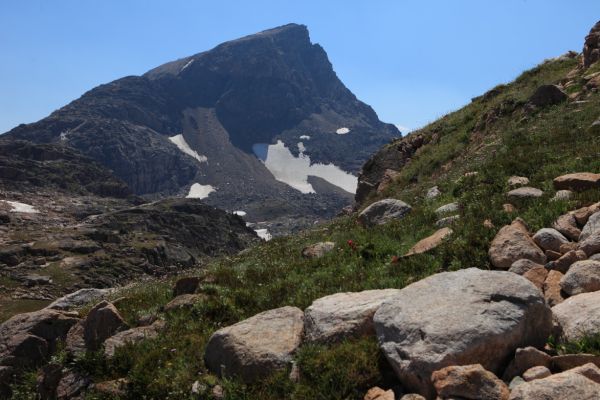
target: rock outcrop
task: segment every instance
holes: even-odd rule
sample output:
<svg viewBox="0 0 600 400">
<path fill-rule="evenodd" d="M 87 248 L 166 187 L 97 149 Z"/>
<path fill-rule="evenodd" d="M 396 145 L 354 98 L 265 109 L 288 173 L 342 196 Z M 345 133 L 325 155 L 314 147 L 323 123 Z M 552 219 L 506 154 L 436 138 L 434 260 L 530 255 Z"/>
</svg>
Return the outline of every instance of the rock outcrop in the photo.
<svg viewBox="0 0 600 400">
<path fill-rule="evenodd" d="M 586 37 L 583 49 L 583 66 L 587 68 L 600 59 L 600 20 L 594 26 Z"/>
</svg>

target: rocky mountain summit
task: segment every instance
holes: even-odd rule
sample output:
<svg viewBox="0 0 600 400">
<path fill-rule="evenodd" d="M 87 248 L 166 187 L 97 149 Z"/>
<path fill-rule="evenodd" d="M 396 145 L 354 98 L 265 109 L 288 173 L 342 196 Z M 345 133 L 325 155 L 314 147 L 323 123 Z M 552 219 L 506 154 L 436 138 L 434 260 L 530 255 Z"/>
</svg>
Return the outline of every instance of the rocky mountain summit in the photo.
<svg viewBox="0 0 600 400">
<path fill-rule="evenodd" d="M 249 221 L 256 222 L 294 216 L 300 226 L 331 215 L 350 203 L 356 187 L 355 175 L 369 155 L 382 145 L 400 134 L 394 126 L 380 122 L 373 110 L 354 96 L 337 77 L 322 46 L 311 43 L 306 26 L 290 24 L 221 44 L 211 50 L 162 65 L 141 76 L 129 76 L 92 89 L 81 97 L 36 123 L 18 126 L 3 136 L 5 140 L 23 140 L 61 145 L 79 152 L 109 169 L 136 194 L 154 198 L 167 195 L 202 198 L 209 204 L 231 211 L 243 211 Z"/>
</svg>

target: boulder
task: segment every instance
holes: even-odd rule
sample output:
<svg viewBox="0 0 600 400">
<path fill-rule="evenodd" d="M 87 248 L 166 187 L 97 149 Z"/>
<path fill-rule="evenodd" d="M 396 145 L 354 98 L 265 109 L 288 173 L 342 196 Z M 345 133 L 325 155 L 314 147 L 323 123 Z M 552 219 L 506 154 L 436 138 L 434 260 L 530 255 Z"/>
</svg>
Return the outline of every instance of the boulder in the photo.
<svg viewBox="0 0 600 400">
<path fill-rule="evenodd" d="M 480 363 L 485 369 L 497 373 L 507 363 L 517 348 L 528 346 L 543 346 L 552 328 L 551 313 L 539 290 L 526 279 L 516 274 L 502 271 L 486 271 L 474 268 L 437 274 L 401 289 L 399 294 L 383 304 L 375 314 L 374 325 L 382 351 L 405 388 L 419 393 L 428 398 L 433 397 L 434 389 L 430 381 L 431 373 L 447 366 Z"/>
<path fill-rule="evenodd" d="M 425 196 L 426 199 L 429 200 L 435 199 L 441 195 L 441 191 L 440 191 L 438 186 L 434 186 L 429 189 L 428 190 Z"/>
<path fill-rule="evenodd" d="M 523 373 L 523 379 L 527 382 L 532 381 L 536 379 L 542 379 L 547 377 L 551 375 L 552 374 L 550 370 L 546 367 L 544 366 L 534 366 L 536 367 L 532 367 Z"/>
<path fill-rule="evenodd" d="M 576 220 L 572 214 L 566 214 L 559 217 L 553 224 L 553 228 L 563 234 L 564 236 L 573 241 L 578 241 L 581 233 L 581 230 L 578 228 Z"/>
<path fill-rule="evenodd" d="M 315 259 L 322 258 L 326 254 L 334 250 L 335 246 L 335 242 L 320 242 L 311 245 L 304 248 L 301 253 L 303 257 L 311 259 Z"/>
<path fill-rule="evenodd" d="M 568 239 L 564 237 L 561 233 L 556 230 L 552 228 L 542 228 L 535 233 L 533 237 L 534 242 L 543 250 L 551 250 L 556 252 L 560 252 L 560 246 L 563 244 L 568 242 Z"/>
<path fill-rule="evenodd" d="M 535 380 L 518 385 L 511 391 L 510 400 L 581 400 L 592 400 L 600 398 L 600 385 L 594 380 L 588 378 L 587 375 L 600 372 L 592 363 L 588 365 L 560 373 L 541 379 Z M 589 371 L 592 367 L 597 371 Z M 588 371 L 582 370 L 580 368 L 587 368 Z"/>
<path fill-rule="evenodd" d="M 383 200 L 377 201 L 366 208 L 358 215 L 358 221 L 364 226 L 368 227 L 376 225 L 381 225 L 394 220 L 402 219 L 412 210 L 411 206 L 400 200 L 388 198 Z"/>
<path fill-rule="evenodd" d="M 58 342 L 65 339 L 70 328 L 79 321 L 77 314 L 48 309 L 44 309 L 35 312 L 20 314 L 14 316 L 0 325 L 0 365 L 8 365 L 20 368 L 37 366 L 55 350 Z"/>
<path fill-rule="evenodd" d="M 159 333 L 164 329 L 165 325 L 164 321 L 159 320 L 148 326 L 138 327 L 119 332 L 107 339 L 104 343 L 104 353 L 107 358 L 113 357 L 117 349 L 126 345 L 138 343 L 143 340 L 158 338 Z"/>
<path fill-rule="evenodd" d="M 210 338 L 206 347 L 205 358 L 205 363 L 210 370 L 222 376 L 236 376 L 247 382 L 255 381 L 269 375 L 273 372 L 285 368 L 292 360 L 292 355 L 298 348 L 301 342 L 304 322 L 304 313 L 300 309 L 293 307 L 284 307 L 266 311 L 233 325 L 216 331 Z"/>
<path fill-rule="evenodd" d="M 502 377 L 503 381 L 511 381 L 514 377 L 522 375 L 524 372 L 533 367 L 541 366 L 549 368 L 551 365 L 551 356 L 533 347 L 529 346 L 530 347 L 520 348 L 516 350 L 515 355 L 506 369 Z"/>
<path fill-rule="evenodd" d="M 510 394 L 507 385 L 499 379 L 492 372 L 486 370 L 479 364 L 473 364 L 475 365 L 451 366 L 433 372 L 431 379 L 440 399 L 452 399 L 456 398 L 474 400 L 486 399 L 489 400 L 507 400 Z"/>
<path fill-rule="evenodd" d="M 87 304 L 105 297 L 111 293 L 111 289 L 84 288 L 72 293 L 66 295 L 52 302 L 47 308 L 61 310 L 68 310 L 81 307 Z"/>
<path fill-rule="evenodd" d="M 591 260 L 577 261 L 572 265 L 563 277 L 560 282 L 561 289 L 566 293 L 571 296 L 587 292 L 591 292 L 600 290 L 600 262 Z"/>
<path fill-rule="evenodd" d="M 600 253 L 596 254 L 595 254 L 589 257 L 590 260 L 599 261 L 600 261 Z"/>
<path fill-rule="evenodd" d="M 600 212 L 597 212 L 590 216 L 587 222 L 583 228 L 579 237 L 579 241 L 584 241 L 595 233 L 600 231 Z"/>
<path fill-rule="evenodd" d="M 529 270 L 541 267 L 545 267 L 541 264 L 539 264 L 528 259 L 521 259 L 512 263 L 511 267 L 509 268 L 509 272 L 512 272 L 521 275 L 525 274 Z"/>
<path fill-rule="evenodd" d="M 203 294 L 183 294 L 176 297 L 164 306 L 164 312 L 170 312 L 178 309 L 189 308 L 193 307 L 196 303 L 203 299 L 207 299 L 207 296 Z"/>
<path fill-rule="evenodd" d="M 87 350 L 97 350 L 104 342 L 104 341 L 118 332 L 127 329 L 127 325 L 113 304 L 107 301 L 102 301 L 92 308 L 86 318 L 83 324 L 83 336 Z"/>
<path fill-rule="evenodd" d="M 456 212 L 459 210 L 459 205 L 456 201 L 452 203 L 446 204 L 441 206 L 435 210 L 435 213 L 439 215 L 447 214 L 451 213 Z"/>
<path fill-rule="evenodd" d="M 573 196 L 573 192 L 569 190 L 558 190 L 555 194 L 551 199 L 551 201 L 563 201 L 570 200 Z"/>
<path fill-rule="evenodd" d="M 558 271 L 562 273 L 566 273 L 573 264 L 579 261 L 585 260 L 587 258 L 586 253 L 580 250 L 570 251 L 561 256 L 558 260 L 552 261 L 545 266 L 549 269 Z"/>
<path fill-rule="evenodd" d="M 507 182 L 510 187 L 515 187 L 528 185 L 530 180 L 526 177 L 516 176 L 511 176 L 508 180 Z"/>
<path fill-rule="evenodd" d="M 492 241 L 488 254 L 494 267 L 507 270 L 511 267 L 514 262 L 523 259 L 528 259 L 539 264 L 545 264 L 546 258 L 544 253 L 535 243 L 530 237 L 524 224 L 518 218 L 510 224 L 500 229 L 500 230 Z"/>
<path fill-rule="evenodd" d="M 552 357 L 552 365 L 553 369 L 561 371 L 565 371 L 574 368 L 582 366 L 589 363 L 592 363 L 600 368 L 600 356 L 591 354 L 580 353 L 578 354 L 569 354 L 559 355 Z"/>
<path fill-rule="evenodd" d="M 542 288 L 547 304 L 552 307 L 564 301 L 564 298 L 561 291 L 560 281 L 564 275 L 559 271 L 554 270 L 550 270 L 545 280 Z"/>
<path fill-rule="evenodd" d="M 600 291 L 585 293 L 570 297 L 561 303 L 553 307 L 552 310 L 558 333 L 567 341 L 572 341 L 580 339 L 588 334 L 592 335 L 600 333 Z"/>
<path fill-rule="evenodd" d="M 200 277 L 185 277 L 179 279 L 175 284 L 173 291 L 173 298 L 184 294 L 194 294 L 197 290 L 200 284 Z"/>
<path fill-rule="evenodd" d="M 529 270 L 522 275 L 524 277 L 534 284 L 538 289 L 542 290 L 543 286 L 548 274 L 548 270 L 542 266 L 538 266 L 540 267 L 533 268 Z"/>
<path fill-rule="evenodd" d="M 592 233 L 579 243 L 579 249 L 583 251 L 590 258 L 592 255 L 600 253 L 600 230 L 596 230 L 598 231 Z"/>
<path fill-rule="evenodd" d="M 409 249 L 405 256 L 409 256 L 417 254 L 421 254 L 429 251 L 439 246 L 446 239 L 453 233 L 452 229 L 446 227 L 438 230 L 433 234 L 421 240 Z"/>
<path fill-rule="evenodd" d="M 371 388 L 366 394 L 365 393 L 364 400 L 395 400 L 395 396 L 393 390 L 387 390 L 387 391 L 376 386 L 376 387 Z"/>
<path fill-rule="evenodd" d="M 537 88 L 533 95 L 529 98 L 529 102 L 535 106 L 542 107 L 557 104 L 566 100 L 567 100 L 568 96 L 561 88 L 556 85 L 547 84 L 541 86 Z"/>
<path fill-rule="evenodd" d="M 571 190 L 577 192 L 583 191 L 596 188 L 600 188 L 600 174 L 591 173 L 587 172 L 581 173 L 575 173 L 564 175 L 557 177 L 553 180 L 554 188 L 557 190 Z"/>
<path fill-rule="evenodd" d="M 600 20 L 592 28 L 588 35 L 586 36 L 583 49 L 583 65 L 585 69 L 589 67 L 600 59 Z"/>
<path fill-rule="evenodd" d="M 446 217 L 440 219 L 436 221 L 435 225 L 440 228 L 448 226 L 459 220 L 460 220 L 460 215 L 454 215 Z"/>
<path fill-rule="evenodd" d="M 72 399 L 79 395 L 83 393 L 86 388 L 91 384 L 91 380 L 77 371 L 67 371 L 62 377 L 58 384 L 56 391 L 56 398 L 59 400 L 63 400 Z"/>
<path fill-rule="evenodd" d="M 519 187 L 521 188 L 514 189 L 508 192 L 506 196 L 513 198 L 537 198 L 543 196 L 543 191 L 539 189 L 531 187 Z"/>
<path fill-rule="evenodd" d="M 591 216 L 600 210 L 600 203 L 596 203 L 587 207 L 583 207 L 572 212 L 572 214 L 579 225 L 584 226 L 587 222 L 590 216 Z"/>
<path fill-rule="evenodd" d="M 304 312 L 305 330 L 305 340 L 309 342 L 336 342 L 347 338 L 370 334 L 374 334 L 373 316 L 383 302 L 398 294 L 400 290 L 394 289 L 384 289 L 380 290 L 369 290 L 358 292 L 337 293 L 315 300 Z"/>
</svg>

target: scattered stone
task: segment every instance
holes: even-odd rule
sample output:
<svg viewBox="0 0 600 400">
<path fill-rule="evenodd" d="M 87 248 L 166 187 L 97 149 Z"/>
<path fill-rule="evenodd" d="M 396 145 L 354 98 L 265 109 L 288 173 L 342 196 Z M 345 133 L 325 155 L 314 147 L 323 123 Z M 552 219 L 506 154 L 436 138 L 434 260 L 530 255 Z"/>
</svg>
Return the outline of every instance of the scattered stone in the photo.
<svg viewBox="0 0 600 400">
<path fill-rule="evenodd" d="M 560 88 L 556 85 L 541 85 L 536 91 L 529 99 L 529 102 L 535 106 L 542 107 L 557 104 L 564 101 L 568 98 L 567 94 Z"/>
<path fill-rule="evenodd" d="M 572 214 L 579 225 L 584 226 L 587 222 L 590 217 L 597 212 L 600 211 L 600 203 L 596 203 L 590 206 L 581 208 L 576 210 L 572 212 Z"/>
<path fill-rule="evenodd" d="M 538 266 L 540 267 L 533 268 L 525 272 L 522 276 L 524 277 L 534 284 L 538 289 L 542 290 L 543 285 L 546 279 L 548 274 L 548 270 L 542 266 Z"/>
<path fill-rule="evenodd" d="M 385 391 L 385 390 L 378 387 L 373 387 L 368 391 L 364 397 L 364 400 L 394 400 L 395 398 L 394 391 L 390 390 Z"/>
<path fill-rule="evenodd" d="M 534 242 L 543 250 L 551 250 L 556 252 L 560 252 L 560 246 L 565 243 L 568 243 L 568 239 L 563 236 L 560 232 L 555 229 L 551 228 L 542 228 L 535 233 L 533 237 Z"/>
<path fill-rule="evenodd" d="M 483 223 L 483 226 L 489 229 L 493 229 L 495 226 L 491 220 L 489 219 L 485 219 Z"/>
<path fill-rule="evenodd" d="M 589 257 L 593 256 L 592 255 L 600 253 L 600 229 L 591 234 L 579 243 L 579 248 Z"/>
<path fill-rule="evenodd" d="M 520 219 L 516 219 L 511 224 L 500 229 L 500 230 L 492 241 L 489 251 L 489 256 L 493 265 L 497 268 L 508 270 L 516 260 L 527 259 L 539 264 L 545 264 L 546 258 L 543 252 L 530 237 L 526 227 Z"/>
<path fill-rule="evenodd" d="M 451 225 L 460 219 L 460 215 L 455 215 L 446 217 L 440 219 L 435 223 L 436 227 L 445 227 Z"/>
<path fill-rule="evenodd" d="M 502 377 L 504 381 L 511 381 L 514 377 L 522 375 L 525 371 L 533 367 L 541 366 L 549 368 L 551 365 L 551 356 L 533 347 L 529 346 L 530 347 L 521 348 L 517 349 L 514 357 L 504 372 Z"/>
<path fill-rule="evenodd" d="M 118 332 L 127 329 L 127 325 L 113 304 L 103 300 L 91 309 L 83 324 L 83 336 L 87 350 L 97 350 L 104 342 L 104 341 Z"/>
<path fill-rule="evenodd" d="M 600 231 L 600 212 L 597 212 L 590 216 L 587 222 L 581 231 L 580 238 L 579 236 L 579 241 L 584 241 L 591 236 L 596 232 Z"/>
<path fill-rule="evenodd" d="M 437 274 L 401 289 L 398 295 L 383 304 L 375 314 L 374 323 L 381 349 L 404 387 L 432 399 L 435 390 L 429 380 L 432 372 L 453 364 L 458 360 L 463 364 L 480 363 L 487 370 L 497 373 L 517 348 L 527 346 L 543 346 L 552 328 L 551 313 L 538 289 L 526 279 L 513 273 L 498 271 L 486 271 L 474 268 Z"/>
<path fill-rule="evenodd" d="M 537 366 L 529 369 L 523 373 L 523 379 L 528 382 L 531 381 L 538 379 L 542 379 L 547 377 L 551 375 L 551 372 L 547 367 L 543 366 Z"/>
<path fill-rule="evenodd" d="M 212 396 L 215 400 L 220 400 L 224 399 L 225 395 L 224 389 L 220 385 L 216 385 L 212 388 L 211 392 Z"/>
<path fill-rule="evenodd" d="M 26 286 L 30 287 L 40 285 L 47 285 L 52 283 L 52 281 L 51 277 L 34 274 L 29 274 L 24 277 L 24 281 L 26 285 Z"/>
<path fill-rule="evenodd" d="M 514 262 L 509 269 L 509 272 L 512 272 L 521 275 L 525 274 L 528 271 L 532 269 L 540 267 L 545 267 L 541 264 L 539 264 L 527 259 L 521 259 Z"/>
<path fill-rule="evenodd" d="M 455 202 L 447 204 L 446 204 L 436 209 L 435 212 L 436 214 L 441 215 L 456 212 L 459 210 L 459 204 Z"/>
<path fill-rule="evenodd" d="M 592 335 L 600 333 L 600 291 L 585 293 L 570 297 L 552 308 L 553 315 L 557 330 L 557 333 L 562 334 L 565 341 L 573 341 L 581 339 L 584 335 Z"/>
<path fill-rule="evenodd" d="M 571 266 L 560 282 L 560 286 L 564 292 L 571 296 L 587 292 L 591 292 L 600 290 L 600 262 L 591 260 L 577 261 Z"/>
<path fill-rule="evenodd" d="M 178 280 L 175 285 L 173 291 L 173 298 L 185 294 L 192 294 L 196 293 L 197 289 L 199 288 L 200 282 L 200 277 L 186 277 Z"/>
<path fill-rule="evenodd" d="M 571 251 L 567 253 L 562 256 L 557 260 L 549 262 L 546 266 L 547 268 L 552 270 L 556 270 L 562 273 L 566 273 L 572 265 L 576 262 L 584 260 L 587 258 L 586 253 L 580 250 L 575 251 Z"/>
<path fill-rule="evenodd" d="M 304 313 L 300 309 L 293 307 L 284 307 L 264 312 L 236 324 L 219 330 L 212 335 L 206 347 L 205 360 L 207 367 L 215 373 L 226 376 L 237 376 L 247 382 L 254 381 L 285 367 L 292 361 L 292 355 L 300 345 L 304 326 Z"/>
<path fill-rule="evenodd" d="M 364 226 L 382 225 L 393 220 L 403 219 L 412 209 L 409 205 L 400 200 L 390 198 L 375 202 L 361 212 L 358 217 L 358 221 Z"/>
<path fill-rule="evenodd" d="M 436 198 L 441 195 L 441 191 L 440 191 L 438 186 L 434 186 L 428 190 L 425 196 L 425 197 L 427 200 L 431 200 Z"/>
<path fill-rule="evenodd" d="M 504 212 L 508 213 L 512 213 L 516 212 L 516 210 L 515 206 L 509 203 L 505 203 L 507 204 L 503 204 L 503 208 Z"/>
<path fill-rule="evenodd" d="M 78 308 L 92 302 L 103 298 L 107 296 L 111 293 L 112 289 L 105 289 L 85 288 L 64 296 L 56 300 L 46 308 L 61 310 L 70 310 L 74 308 Z"/>
<path fill-rule="evenodd" d="M 445 227 L 437 231 L 433 234 L 428 237 L 423 239 L 418 242 L 412 247 L 409 250 L 404 256 L 409 256 L 417 254 L 421 254 L 429 251 L 437 247 L 442 244 L 444 240 L 448 238 L 453 232 L 450 228 Z"/>
<path fill-rule="evenodd" d="M 165 324 L 163 320 L 157 320 L 152 325 L 133 328 L 128 330 L 122 331 L 108 338 L 104 343 L 104 353 L 106 357 L 113 357 L 117 349 L 128 344 L 134 344 L 144 340 L 153 339 L 157 337 L 164 328 Z"/>
<path fill-rule="evenodd" d="M 292 364 L 288 378 L 291 382 L 295 383 L 299 383 L 301 375 L 300 374 L 300 369 L 296 362 L 292 360 Z"/>
<path fill-rule="evenodd" d="M 553 224 L 553 228 L 563 234 L 564 236 L 573 241 L 578 241 L 581 231 L 577 226 L 576 220 L 572 214 L 566 214 L 559 217 Z"/>
<path fill-rule="evenodd" d="M 529 184 L 529 179 L 526 177 L 515 176 L 511 176 L 508 180 L 508 185 L 511 187 L 525 186 Z"/>
<path fill-rule="evenodd" d="M 600 368 L 600 356 L 595 355 L 591 354 L 579 353 L 581 354 L 570 354 L 560 355 L 552 357 L 552 364 L 553 368 L 560 371 L 564 371 L 572 369 L 590 363 L 592 363 Z"/>
<path fill-rule="evenodd" d="M 521 188 L 514 189 L 508 192 L 507 195 L 508 197 L 517 198 L 538 198 L 543 196 L 543 191 L 539 189 L 531 187 L 519 187 Z"/>
<path fill-rule="evenodd" d="M 549 399 L 558 400 L 562 399 L 567 400 L 576 400 L 574 399 L 589 400 L 600 398 L 600 384 L 586 376 L 595 373 L 600 373 L 600 370 L 592 364 L 577 368 L 557 374 L 552 375 L 548 377 L 527 382 L 517 386 L 511 392 L 510 400 L 544 400 Z M 591 371 L 592 366 L 596 371 Z M 588 370 L 580 370 L 586 368 Z"/>
<path fill-rule="evenodd" d="M 189 308 L 193 307 L 196 303 L 203 299 L 207 299 L 207 296 L 203 294 L 184 294 L 176 297 L 164 306 L 164 311 L 169 312 L 180 309 Z"/>
<path fill-rule="evenodd" d="M 558 177 L 553 180 L 554 188 L 557 190 L 571 190 L 577 192 L 583 191 L 596 188 L 600 188 L 600 174 L 585 172 L 583 173 L 576 173 L 564 175 Z"/>
<path fill-rule="evenodd" d="M 303 257 L 311 259 L 315 259 L 323 257 L 326 254 L 334 250 L 335 246 L 335 242 L 322 242 L 313 244 L 304 248 L 301 253 Z"/>
<path fill-rule="evenodd" d="M 400 290 L 394 289 L 384 289 L 380 290 L 369 290 L 358 292 L 337 293 L 315 300 L 305 311 L 305 340 L 309 342 L 331 343 L 351 337 L 374 334 L 373 316 L 383 302 L 398 294 Z"/>
<path fill-rule="evenodd" d="M 74 371 L 69 371 L 64 374 L 59 383 L 56 391 L 56 395 L 57 399 L 61 400 L 72 399 L 79 395 L 89 386 L 91 382 L 89 379 L 78 372 Z"/>
<path fill-rule="evenodd" d="M 564 298 L 561 291 L 560 281 L 564 275 L 559 271 L 554 270 L 550 270 L 542 287 L 547 304 L 552 307 L 564 301 Z"/>
<path fill-rule="evenodd" d="M 433 372 L 431 379 L 439 397 L 443 399 L 454 398 L 469 399 L 476 400 L 480 399 L 499 400 L 507 400 L 510 394 L 507 385 L 490 372 L 486 370 L 479 364 L 473 364 L 475 365 L 451 366 Z"/>
<path fill-rule="evenodd" d="M 555 194 L 551 199 L 551 201 L 563 201 L 570 200 L 573 196 L 573 192 L 569 190 L 558 190 Z"/>
</svg>

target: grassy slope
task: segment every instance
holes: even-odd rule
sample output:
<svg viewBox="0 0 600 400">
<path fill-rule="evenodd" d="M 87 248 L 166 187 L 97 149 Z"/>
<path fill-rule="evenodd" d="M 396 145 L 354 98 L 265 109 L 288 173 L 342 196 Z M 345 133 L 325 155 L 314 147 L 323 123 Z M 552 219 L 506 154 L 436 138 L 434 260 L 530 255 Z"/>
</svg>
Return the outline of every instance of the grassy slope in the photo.
<svg viewBox="0 0 600 400">
<path fill-rule="evenodd" d="M 381 367 L 384 362 L 373 339 L 354 340 L 330 347 L 305 345 L 295 357 L 302 373 L 300 382 L 294 384 L 287 380 L 287 370 L 255 385 L 244 385 L 235 381 L 221 380 L 207 372 L 202 359 L 204 346 L 212 332 L 261 311 L 287 305 L 305 308 L 315 299 L 334 292 L 393 287 L 398 288 L 437 272 L 471 267 L 490 268 L 487 253 L 489 243 L 499 227 L 519 216 L 525 219 L 533 230 L 549 225 L 554 218 L 567 210 L 599 198 L 599 192 L 589 192 L 571 201 L 548 202 L 553 193 L 551 181 L 556 175 L 578 171 L 600 171 L 600 140 L 588 128 L 600 115 L 600 95 L 593 94 L 580 103 L 568 102 L 526 114 L 521 105 L 540 84 L 558 82 L 577 64 L 574 59 L 546 63 L 524 74 L 511 84 L 501 87 L 500 94 L 488 100 L 481 98 L 424 128 L 422 132 L 438 134 L 438 140 L 420 150 L 393 185 L 381 197 L 397 197 L 413 205 L 413 213 L 402 221 L 368 230 L 356 225 L 352 217 L 344 217 L 299 235 L 273 240 L 235 257 L 220 260 L 199 273 L 207 278 L 201 289 L 211 299 L 197 304 L 192 310 L 166 315 L 167 329 L 159 338 L 122 349 L 110 362 L 95 354 L 78 360 L 68 360 L 58 354 L 58 360 L 92 374 L 95 381 L 125 377 L 132 382 L 126 398 L 210 398 L 210 387 L 218 383 L 225 387 L 228 399 L 332 399 L 361 398 L 368 388 L 376 384 L 384 386 L 392 384 Z M 142 284 L 119 295 L 128 298 L 117 306 L 131 324 L 145 314 L 162 314 L 160 308 L 171 299 L 172 281 L 157 281 L 150 284 Z M 402 254 L 418 240 L 435 231 L 435 208 L 450 201 L 461 203 L 461 221 L 455 225 L 452 238 L 433 252 L 393 262 L 393 257 Z M 546 190 L 543 198 L 516 204 L 519 212 L 509 216 L 501 210 L 506 200 L 506 179 L 512 175 L 529 176 L 532 185 Z M 299 257 L 303 246 L 322 240 L 336 241 L 338 249 L 319 260 L 306 260 Z M 485 113 L 501 107 L 515 111 L 502 116 L 476 135 L 472 130 Z M 424 192 L 436 183 L 445 194 L 431 203 L 423 200 Z M 197 397 L 190 394 L 191 385 L 198 379 L 207 390 Z M 30 386 L 26 383 L 18 389 L 20 397 L 26 398 Z M 489 218 L 497 228 L 485 228 L 481 222 Z M 477 176 L 461 177 L 466 171 L 479 171 Z M 359 246 L 355 251 L 346 243 L 349 239 Z"/>
</svg>

